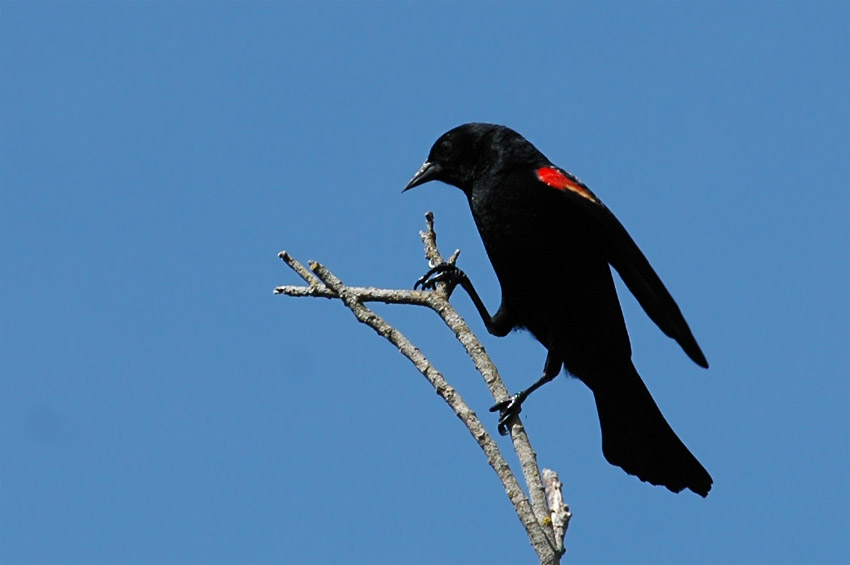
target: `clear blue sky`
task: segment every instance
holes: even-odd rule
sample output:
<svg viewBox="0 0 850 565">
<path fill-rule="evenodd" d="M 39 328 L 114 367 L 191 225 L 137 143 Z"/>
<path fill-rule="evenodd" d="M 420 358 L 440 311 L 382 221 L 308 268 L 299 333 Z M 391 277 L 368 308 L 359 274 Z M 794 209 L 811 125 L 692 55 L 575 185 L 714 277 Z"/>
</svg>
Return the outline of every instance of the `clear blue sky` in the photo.
<svg viewBox="0 0 850 565">
<path fill-rule="evenodd" d="M 0 179 L 2 183 L 2 350 L 0 358 L 0 560 L 5 563 L 531 563 L 536 558 L 493 472 L 467 432 L 406 360 L 335 302 L 272 296 L 273 286 L 299 281 L 275 256 L 280 249 L 323 262 L 347 283 L 409 288 L 425 268 L 418 236 L 425 211 L 434 209 L 443 250 L 462 249 L 461 263 L 495 310 L 499 289 L 460 191 L 436 183 L 399 194 L 440 133 L 465 121 L 494 121 L 518 129 L 557 164 L 579 175 L 624 222 L 676 297 L 712 366 L 701 371 L 621 292 L 638 368 L 670 422 L 716 479 L 708 499 L 649 486 L 604 462 L 591 394 L 577 381 L 562 377 L 527 402 L 523 415 L 542 465 L 559 470 L 574 517 L 567 539 L 569 562 L 834 563 L 850 561 L 850 57 L 850 9 L 847 2 L 617 3 L 538 4 L 187 2 L 2 2 L 0 6 Z M 399 306 L 378 309 L 419 345 L 496 433 L 485 386 L 460 348 L 432 313 Z M 517 390 L 538 377 L 546 352 L 526 334 L 483 338 L 510 389 Z M 479 333 L 486 334 L 467 298 L 453 300 Z"/>
</svg>

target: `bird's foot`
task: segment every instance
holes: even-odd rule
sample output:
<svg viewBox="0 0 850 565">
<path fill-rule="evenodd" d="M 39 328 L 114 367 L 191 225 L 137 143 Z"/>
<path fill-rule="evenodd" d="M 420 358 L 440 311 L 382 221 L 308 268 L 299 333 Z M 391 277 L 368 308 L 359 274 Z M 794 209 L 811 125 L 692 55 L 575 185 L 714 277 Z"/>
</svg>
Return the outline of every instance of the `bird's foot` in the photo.
<svg viewBox="0 0 850 565">
<path fill-rule="evenodd" d="M 492 406 L 489 410 L 493 412 L 499 411 L 500 415 L 498 426 L 499 434 L 503 436 L 508 435 L 509 425 L 511 420 L 519 415 L 521 411 L 521 405 L 525 398 L 521 392 L 513 395 L 507 400 L 498 403 Z"/>
<path fill-rule="evenodd" d="M 447 284 L 452 287 L 460 282 L 466 276 L 464 272 L 453 264 L 447 262 L 443 262 L 428 270 L 423 276 L 418 279 L 414 285 L 414 290 L 421 288 L 424 290 L 432 290 L 436 288 L 436 284 L 442 282 Z"/>
</svg>

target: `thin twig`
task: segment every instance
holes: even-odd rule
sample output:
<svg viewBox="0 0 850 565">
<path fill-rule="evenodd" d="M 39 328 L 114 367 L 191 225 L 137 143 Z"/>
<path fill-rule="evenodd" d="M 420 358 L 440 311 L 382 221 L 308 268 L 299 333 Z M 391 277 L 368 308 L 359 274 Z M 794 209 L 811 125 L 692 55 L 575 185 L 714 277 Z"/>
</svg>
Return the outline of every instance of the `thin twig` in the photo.
<svg viewBox="0 0 850 565">
<path fill-rule="evenodd" d="M 277 255 L 306 282 L 312 287 L 320 287 L 320 281 L 302 264 L 288 253 L 287 251 L 283 250 Z"/>
</svg>

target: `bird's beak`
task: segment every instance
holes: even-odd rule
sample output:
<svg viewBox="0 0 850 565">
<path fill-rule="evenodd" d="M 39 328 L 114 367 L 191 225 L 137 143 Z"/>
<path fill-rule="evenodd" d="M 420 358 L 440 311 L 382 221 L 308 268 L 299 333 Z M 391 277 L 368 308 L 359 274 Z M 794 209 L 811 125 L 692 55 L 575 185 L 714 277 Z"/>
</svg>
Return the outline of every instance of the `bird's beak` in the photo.
<svg viewBox="0 0 850 565">
<path fill-rule="evenodd" d="M 435 180 L 441 171 L 442 170 L 439 164 L 426 161 L 423 164 L 404 188 L 402 192 L 406 191 L 414 187 L 432 180 Z"/>
</svg>

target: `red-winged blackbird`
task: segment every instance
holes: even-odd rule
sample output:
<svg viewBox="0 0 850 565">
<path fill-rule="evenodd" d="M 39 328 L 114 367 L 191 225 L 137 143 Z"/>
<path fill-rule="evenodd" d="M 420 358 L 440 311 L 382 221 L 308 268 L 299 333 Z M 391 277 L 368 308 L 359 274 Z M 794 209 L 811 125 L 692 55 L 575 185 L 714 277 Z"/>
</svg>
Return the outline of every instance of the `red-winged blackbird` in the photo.
<svg viewBox="0 0 850 565">
<path fill-rule="evenodd" d="M 499 124 L 469 123 L 446 132 L 434 143 L 428 158 L 403 190 L 436 179 L 460 188 L 467 197 L 486 250 L 502 288 L 502 303 L 492 317 L 463 271 L 444 263 L 432 269 L 416 283 L 430 289 L 438 280 L 460 285 L 468 292 L 491 335 L 504 336 L 514 329 L 527 329 L 548 351 L 542 377 L 527 389 L 490 409 L 501 411 L 499 430 L 503 435 L 529 394 L 558 375 L 562 367 L 586 384 L 594 394 L 601 426 L 603 454 L 608 461 L 643 480 L 678 492 L 687 487 L 704 498 L 712 487 L 712 478 L 671 429 L 632 364 L 630 342 L 609 266 L 613 266 L 652 320 L 667 335 L 675 339 L 694 362 L 707 369 L 708 364 L 679 309 L 653 268 L 619 221 L 579 179 L 555 165 L 518 133 Z"/>
</svg>

